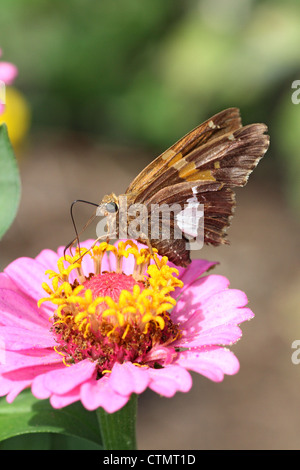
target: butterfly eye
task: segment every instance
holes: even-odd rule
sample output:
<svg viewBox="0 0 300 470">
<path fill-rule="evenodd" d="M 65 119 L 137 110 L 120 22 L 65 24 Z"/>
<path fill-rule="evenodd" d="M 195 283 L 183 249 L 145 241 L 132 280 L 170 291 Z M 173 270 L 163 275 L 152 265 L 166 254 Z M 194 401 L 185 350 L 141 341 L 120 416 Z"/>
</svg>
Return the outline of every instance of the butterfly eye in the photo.
<svg viewBox="0 0 300 470">
<path fill-rule="evenodd" d="M 106 204 L 106 208 L 107 212 L 112 213 L 118 212 L 118 206 L 115 202 L 111 202 Z"/>
</svg>

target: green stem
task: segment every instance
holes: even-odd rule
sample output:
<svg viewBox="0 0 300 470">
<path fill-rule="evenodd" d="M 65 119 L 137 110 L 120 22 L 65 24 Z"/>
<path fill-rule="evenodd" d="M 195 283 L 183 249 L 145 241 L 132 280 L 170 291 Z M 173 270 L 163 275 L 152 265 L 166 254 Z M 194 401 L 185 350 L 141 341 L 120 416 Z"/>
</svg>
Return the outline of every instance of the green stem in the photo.
<svg viewBox="0 0 300 470">
<path fill-rule="evenodd" d="M 137 405 L 137 394 L 132 394 L 130 399 L 124 407 L 114 413 L 108 413 L 102 408 L 97 409 L 97 416 L 103 442 L 103 446 L 105 450 L 136 450 L 136 427 Z"/>
</svg>

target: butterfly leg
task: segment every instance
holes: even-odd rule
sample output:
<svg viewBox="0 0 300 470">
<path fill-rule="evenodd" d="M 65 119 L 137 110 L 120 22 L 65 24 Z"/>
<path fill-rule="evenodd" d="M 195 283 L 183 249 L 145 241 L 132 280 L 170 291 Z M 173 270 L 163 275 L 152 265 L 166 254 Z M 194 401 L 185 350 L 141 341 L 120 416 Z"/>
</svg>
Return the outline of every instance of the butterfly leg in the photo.
<svg viewBox="0 0 300 470">
<path fill-rule="evenodd" d="M 154 260 L 157 267 L 159 270 L 159 267 L 156 260 L 155 254 L 153 250 L 153 248 L 151 244 L 151 241 L 148 239 L 146 239 L 146 243 L 150 252 L 151 255 Z"/>
</svg>

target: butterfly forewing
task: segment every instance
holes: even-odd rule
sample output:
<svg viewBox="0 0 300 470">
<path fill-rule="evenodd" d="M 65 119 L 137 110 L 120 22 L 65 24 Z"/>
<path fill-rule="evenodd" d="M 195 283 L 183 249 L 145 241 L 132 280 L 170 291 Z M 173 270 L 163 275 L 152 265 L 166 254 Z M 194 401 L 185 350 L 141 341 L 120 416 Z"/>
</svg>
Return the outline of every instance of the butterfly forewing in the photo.
<svg viewBox="0 0 300 470">
<path fill-rule="evenodd" d="M 224 134 L 232 132 L 241 127 L 241 120 L 238 108 L 230 108 L 217 114 L 187 134 L 158 157 L 145 168 L 133 181 L 127 189 L 126 194 L 133 194 L 136 202 L 144 201 L 149 195 L 149 190 L 151 187 L 154 192 L 161 188 L 169 185 L 168 178 L 168 174 L 175 173 L 180 181 L 180 177 L 177 168 L 185 162 L 185 156 L 193 150 L 201 147 L 207 142 L 213 141 Z"/>
<path fill-rule="evenodd" d="M 147 205 L 150 219 L 151 204 L 177 204 L 181 206 L 181 212 L 179 216 L 171 212 L 168 216 L 170 220 L 164 220 L 162 215 L 159 224 L 170 223 L 171 233 L 169 239 L 161 238 L 153 239 L 149 238 L 151 245 L 156 248 L 161 255 L 165 255 L 177 265 L 186 266 L 190 261 L 190 255 L 186 237 L 195 233 L 195 221 L 191 220 L 191 209 L 201 203 L 204 207 L 204 243 L 215 245 L 227 243 L 226 232 L 233 214 L 235 203 L 235 197 L 232 187 L 245 185 L 250 174 L 266 151 L 269 145 L 269 137 L 265 134 L 267 127 L 263 124 L 253 124 L 242 127 L 239 110 L 235 108 L 230 108 L 214 116 L 186 135 L 146 167 L 133 181 L 126 192 L 131 202 L 141 202 Z M 174 234 L 178 235 L 178 231 L 183 232 L 181 241 L 172 234 L 172 229 Z"/>
</svg>

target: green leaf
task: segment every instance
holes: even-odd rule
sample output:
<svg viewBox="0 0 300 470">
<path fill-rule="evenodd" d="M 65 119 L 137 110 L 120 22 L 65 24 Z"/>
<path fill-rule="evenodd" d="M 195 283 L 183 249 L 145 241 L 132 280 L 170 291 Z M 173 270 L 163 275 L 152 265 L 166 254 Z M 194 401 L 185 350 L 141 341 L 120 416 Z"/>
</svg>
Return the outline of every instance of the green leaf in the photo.
<svg viewBox="0 0 300 470">
<path fill-rule="evenodd" d="M 17 164 L 13 149 L 9 139 L 6 125 L 4 124 L 0 126 L 0 239 L 9 228 L 15 217 L 19 205 L 21 188 L 20 178 Z"/>
<path fill-rule="evenodd" d="M 4 397 L 0 401 L 0 441 L 19 435 L 31 433 L 57 433 L 84 439 L 97 444 L 101 449 L 101 438 L 96 413 L 87 410 L 78 402 L 61 409 L 53 409 L 48 400 L 37 400 L 32 394 L 30 390 L 25 390 L 16 398 L 12 404 L 8 404 Z"/>
<path fill-rule="evenodd" d="M 0 450 L 51 450 L 52 438 L 56 434 L 44 433 L 36 433 L 34 434 L 25 434 L 13 437 L 0 442 Z"/>
<path fill-rule="evenodd" d="M 91 441 L 71 436 L 53 433 L 31 433 L 16 436 L 0 442 L 0 451 L 3 450 L 101 450 L 102 447 Z"/>
<path fill-rule="evenodd" d="M 137 446 L 136 439 L 136 429 L 137 407 L 137 395 L 133 393 L 125 406 L 113 413 L 108 413 L 102 408 L 98 408 L 96 411 L 97 416 L 102 435 L 103 445 L 106 450 L 136 450 Z"/>
</svg>

